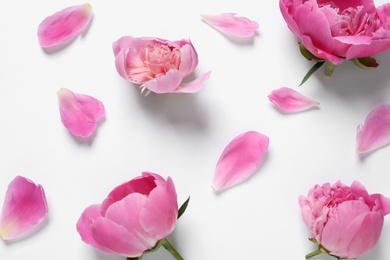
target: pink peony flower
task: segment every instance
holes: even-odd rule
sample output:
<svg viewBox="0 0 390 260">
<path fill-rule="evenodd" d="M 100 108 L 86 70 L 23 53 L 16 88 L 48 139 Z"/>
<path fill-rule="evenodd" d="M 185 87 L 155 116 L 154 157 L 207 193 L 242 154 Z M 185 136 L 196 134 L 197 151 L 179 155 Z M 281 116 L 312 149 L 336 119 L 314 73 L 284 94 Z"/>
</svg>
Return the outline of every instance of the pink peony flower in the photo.
<svg viewBox="0 0 390 260">
<path fill-rule="evenodd" d="M 246 38 L 249 37 L 253 37 L 255 33 L 259 27 L 258 23 L 249 19 L 245 17 L 237 17 L 235 13 L 222 13 L 218 14 L 211 15 L 209 14 L 205 15 L 201 15 L 202 19 L 211 26 L 223 33 L 227 35 Z"/>
<path fill-rule="evenodd" d="M 345 185 L 339 181 L 332 185 L 326 183 L 321 186 L 317 185 L 310 190 L 307 197 L 299 196 L 299 203 L 303 219 L 310 232 L 310 240 L 319 244 L 319 249 L 307 255 L 307 258 L 323 253 L 327 253 L 340 258 L 355 258 L 367 253 L 375 246 L 380 237 L 385 216 L 390 213 L 390 199 L 380 194 L 369 194 L 364 187 L 359 182 L 354 181 L 350 187 Z"/>
<path fill-rule="evenodd" d="M 104 106 L 102 102 L 90 96 L 82 94 L 78 94 L 71 91 L 65 88 L 61 88 L 57 93 L 59 105 L 61 120 L 64 125 L 73 135 L 83 137 L 83 138 L 91 136 L 94 132 L 100 120 L 102 120 L 105 116 L 105 110 Z"/>
<path fill-rule="evenodd" d="M 212 187 L 215 191 L 219 191 L 240 183 L 246 180 L 255 173 L 262 162 L 264 156 L 268 150 L 269 142 L 269 137 L 255 131 L 249 131 L 244 133 L 243 133 L 233 139 L 224 149 L 217 163 L 214 173 L 212 183 Z"/>
<path fill-rule="evenodd" d="M 204 82 L 209 78 L 210 72 L 206 73 L 198 78 L 190 82 L 182 82 L 186 77 L 193 73 L 198 64 L 198 55 L 192 44 L 189 40 L 169 41 L 164 39 L 143 37 L 139 38 L 135 38 L 131 36 L 126 36 L 113 43 L 113 50 L 115 57 L 115 62 L 116 68 L 120 76 L 133 83 L 140 84 L 142 91 L 146 89 L 149 91 L 157 93 L 196 93 L 204 87 Z"/>
<path fill-rule="evenodd" d="M 388 21 L 390 17 L 390 4 L 385 4 L 376 8 L 373 0 L 358 0 L 352 1 L 336 0 L 332 1 L 308 0 L 280 0 L 279 4 L 281 12 L 289 28 L 300 40 L 302 45 L 312 54 L 318 58 L 329 61 L 334 64 L 341 64 L 344 58 L 348 60 L 367 57 L 389 49 L 390 47 L 390 24 Z"/>
<path fill-rule="evenodd" d="M 80 5 L 72 6 L 59 11 L 50 16 L 49 16 L 42 21 L 38 28 L 38 38 L 40 46 L 44 48 L 52 47 L 61 45 L 70 41 L 77 37 L 87 27 L 91 20 L 92 16 L 92 7 L 89 3 Z"/>
<path fill-rule="evenodd" d="M 48 212 L 48 209 L 43 186 L 34 184 L 31 180 L 21 176 L 16 176 L 9 185 L 6 194 L 0 217 L 0 237 L 4 240 L 16 239 L 31 233 L 45 218 Z"/>
<path fill-rule="evenodd" d="M 174 230 L 178 216 L 178 211 L 177 196 L 173 182 L 170 177 L 166 180 L 159 175 L 143 171 L 142 175 L 117 187 L 109 193 L 107 197 L 102 203 L 89 206 L 85 209 L 77 223 L 77 230 L 85 243 L 89 244 L 102 251 L 116 254 L 131 258 L 132 257 L 139 257 L 149 250 L 154 249 L 159 241 L 166 242 L 165 238 Z"/>
</svg>

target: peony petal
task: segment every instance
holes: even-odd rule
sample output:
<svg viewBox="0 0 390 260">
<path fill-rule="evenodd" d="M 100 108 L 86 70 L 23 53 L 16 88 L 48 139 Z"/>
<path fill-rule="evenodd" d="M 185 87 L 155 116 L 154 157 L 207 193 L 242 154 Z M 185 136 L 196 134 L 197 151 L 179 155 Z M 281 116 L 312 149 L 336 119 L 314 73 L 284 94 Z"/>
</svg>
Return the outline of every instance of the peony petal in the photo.
<svg viewBox="0 0 390 260">
<path fill-rule="evenodd" d="M 195 93 L 201 90 L 205 86 L 204 83 L 205 81 L 209 79 L 211 72 L 212 71 L 210 71 L 190 82 L 180 84 L 176 91 L 174 92 L 181 93 Z"/>
<path fill-rule="evenodd" d="M 267 150 L 269 145 L 269 137 L 254 131 L 248 131 L 234 138 L 225 148 L 217 163 L 212 183 L 212 187 L 216 191 L 227 188 L 242 182 L 251 176 L 262 162 L 263 157 Z"/>
<path fill-rule="evenodd" d="M 367 116 L 365 120 L 364 124 L 360 124 L 357 129 L 357 134 L 356 139 L 357 149 L 356 147 L 358 153 L 364 153 L 368 152 L 373 151 L 390 143 L 390 104 L 381 104 L 372 110 Z"/>
<path fill-rule="evenodd" d="M 69 131 L 76 136 L 87 137 L 91 136 L 95 130 L 98 122 L 105 117 L 105 110 L 104 106 L 102 102 L 90 96 L 82 94 L 77 94 L 67 89 L 63 88 L 58 91 L 58 97 L 60 113 L 61 118 L 62 122 Z"/>
<path fill-rule="evenodd" d="M 34 184 L 31 180 L 20 176 L 17 176 L 9 185 L 6 194 L 5 199 L 0 218 L 0 237 L 5 240 L 18 238 L 27 234 L 37 227 L 44 219 L 48 213 L 48 209 L 45 194 L 42 186 Z"/>
<path fill-rule="evenodd" d="M 178 215 L 178 211 L 177 196 L 174 184 L 171 178 L 168 178 L 166 184 L 161 184 L 157 182 L 157 187 L 150 193 L 149 197 L 140 213 L 140 218 L 139 222 L 149 236 L 151 236 L 157 241 L 164 238 L 170 234 L 175 227 Z"/>
<path fill-rule="evenodd" d="M 235 13 L 220 13 L 222 14 L 210 15 L 201 15 L 202 19 L 211 26 L 223 33 L 229 35 L 239 37 L 250 37 L 254 36 L 255 32 L 259 27 L 258 23 L 249 19 L 245 17 L 237 17 Z"/>
<path fill-rule="evenodd" d="M 77 230 L 81 237 L 82 241 L 105 252 L 111 253 L 111 250 L 109 250 L 98 243 L 96 242 L 94 237 L 92 233 L 91 226 L 95 220 L 101 216 L 100 204 L 95 204 L 90 206 L 85 209 L 77 222 L 76 226 Z"/>
<path fill-rule="evenodd" d="M 296 91 L 290 88 L 282 87 L 282 88 L 272 91 L 270 95 L 268 95 L 269 100 L 279 109 L 285 112 L 297 112 L 301 111 L 306 110 L 314 106 L 319 106 L 320 103 L 314 100 L 310 99 Z"/>
<path fill-rule="evenodd" d="M 183 79 L 183 73 L 178 70 L 173 70 L 173 69 L 168 71 L 166 75 L 161 76 L 148 81 L 142 85 L 141 84 L 142 92 L 145 88 L 148 89 L 148 90 L 159 94 L 175 92 L 176 89 L 180 84 Z"/>
<path fill-rule="evenodd" d="M 38 38 L 40 46 L 44 48 L 49 47 L 57 46 L 73 39 L 79 35 L 88 25 L 92 17 L 92 7 L 89 3 L 80 5 L 72 6 L 64 9 L 44 19 L 41 23 L 38 28 Z"/>
</svg>

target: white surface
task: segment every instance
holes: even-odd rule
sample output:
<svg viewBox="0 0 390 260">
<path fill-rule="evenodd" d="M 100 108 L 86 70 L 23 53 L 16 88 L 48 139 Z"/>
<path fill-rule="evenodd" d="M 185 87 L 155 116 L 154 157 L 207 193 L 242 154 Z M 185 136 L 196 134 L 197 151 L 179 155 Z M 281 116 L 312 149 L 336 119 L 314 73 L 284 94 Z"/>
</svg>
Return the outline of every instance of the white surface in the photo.
<svg viewBox="0 0 390 260">
<path fill-rule="evenodd" d="M 390 197 L 389 167 L 390 147 L 386 147 L 361 159 L 355 152 L 355 128 L 376 105 L 390 100 L 390 52 L 375 55 L 381 64 L 377 69 L 365 71 L 347 62 L 335 68 L 334 75 L 327 79 L 321 69 L 301 87 L 296 87 L 312 64 L 300 55 L 296 38 L 289 30 L 279 11 L 278 1 L 264 1 L 244 0 L 227 2 L 213 1 L 194 2 L 173 1 L 90 1 L 95 14 L 88 31 L 65 48 L 55 53 L 47 54 L 39 47 L 36 35 L 38 24 L 47 16 L 66 7 L 83 3 L 75 1 L 46 1 L 4 1 L 0 6 L 0 31 L 1 35 L 0 62 L 0 202 L 8 184 L 17 174 L 27 177 L 45 188 L 50 213 L 46 222 L 38 231 L 22 240 L 0 244 L 0 258 L 7 260 L 33 259 L 48 260 L 123 260 L 123 257 L 105 254 L 82 242 L 75 228 L 75 223 L 85 207 L 103 200 L 112 188 L 139 175 L 143 171 L 151 171 L 174 180 L 181 204 L 191 195 L 189 207 L 169 239 L 186 260 L 281 259 L 301 259 L 315 247 L 306 239 L 308 234 L 301 219 L 297 198 L 308 191 L 313 185 L 340 180 L 346 184 L 358 179 L 371 193 L 381 193 Z M 123 35 L 160 37 L 173 40 L 190 37 L 199 55 L 198 75 L 213 70 L 205 89 L 196 94 L 141 95 L 137 87 L 122 79 L 116 72 L 111 43 Z M 256 130 L 270 137 L 270 146 L 262 166 L 250 180 L 216 196 L 210 186 L 215 165 L 223 149 L 232 138 L 248 130 Z M 73 137 L 60 122 L 56 92 L 62 87 L 96 97 L 105 104 L 107 115 L 93 139 L 85 142 Z M 203 22 L 198 14 L 209 14 L 233 12 L 257 21 L 261 27 L 253 42 L 233 42 Z M 288 115 L 278 112 L 266 97 L 270 92 L 282 86 L 288 86 L 322 103 L 320 108 L 301 113 Z M 371 253 L 358 259 L 367 260 L 384 260 L 390 258 L 390 220 L 387 216 L 380 242 Z M 145 255 L 144 260 L 173 259 L 163 248 L 156 253 Z"/>
</svg>

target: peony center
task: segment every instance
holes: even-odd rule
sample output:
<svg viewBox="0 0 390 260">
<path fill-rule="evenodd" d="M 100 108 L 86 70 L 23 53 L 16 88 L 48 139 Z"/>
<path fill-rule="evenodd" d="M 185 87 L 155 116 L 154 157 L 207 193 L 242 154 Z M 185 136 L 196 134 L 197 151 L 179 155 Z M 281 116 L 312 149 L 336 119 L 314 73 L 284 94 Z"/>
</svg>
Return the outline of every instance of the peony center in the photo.
<svg viewBox="0 0 390 260">
<path fill-rule="evenodd" d="M 149 69 L 149 71 L 153 74 L 152 77 L 158 77 L 166 74 L 169 70 L 173 69 L 178 70 L 180 65 L 181 58 L 181 54 L 179 49 L 171 47 L 161 44 L 153 44 L 155 45 L 148 46 L 141 50 L 140 56 L 143 61 L 145 66 Z"/>
</svg>

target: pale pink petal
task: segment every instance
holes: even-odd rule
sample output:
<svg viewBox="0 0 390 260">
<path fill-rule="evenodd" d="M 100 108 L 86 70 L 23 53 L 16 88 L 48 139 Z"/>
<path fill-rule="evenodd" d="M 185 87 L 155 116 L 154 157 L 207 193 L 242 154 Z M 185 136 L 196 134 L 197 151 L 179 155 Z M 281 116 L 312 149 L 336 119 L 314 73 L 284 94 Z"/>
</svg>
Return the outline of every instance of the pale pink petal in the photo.
<svg viewBox="0 0 390 260">
<path fill-rule="evenodd" d="M 81 5 L 73 6 L 69 7 L 57 12 L 50 16 L 49 16 L 42 21 L 38 28 L 38 38 L 40 46 L 44 48 L 49 47 L 57 46 L 73 39 L 79 35 L 88 25 L 92 17 L 92 6 L 87 3 Z"/>
<path fill-rule="evenodd" d="M 357 129 L 357 133 L 356 142 L 357 146 L 356 148 L 358 153 L 364 153 L 372 151 L 384 146 L 390 143 L 390 104 L 382 104 L 373 109 L 367 116 L 365 120 L 364 124 L 360 124 Z"/>
<path fill-rule="evenodd" d="M 270 95 L 268 95 L 269 100 L 273 103 L 276 107 L 284 112 L 289 112 L 289 113 L 302 111 L 310 108 L 314 106 L 319 106 L 320 103 L 307 97 L 292 89 L 286 87 L 282 87 L 282 88 L 272 91 Z"/>
<path fill-rule="evenodd" d="M 143 92 L 144 89 L 148 89 L 148 90 L 159 94 L 168 93 L 174 92 L 176 89 L 180 84 L 183 79 L 183 73 L 178 70 L 172 70 L 174 69 L 167 71 L 167 74 L 150 80 L 145 83 L 141 86 Z"/>
<path fill-rule="evenodd" d="M 34 230 L 45 218 L 48 212 L 48 209 L 45 194 L 42 186 L 34 184 L 32 181 L 24 177 L 18 176 L 9 184 L 6 194 L 0 218 L 0 237 L 4 240 L 6 240 L 18 238 L 27 234 Z"/>
<path fill-rule="evenodd" d="M 211 72 L 212 71 L 210 71 L 190 82 L 180 84 L 176 91 L 174 92 L 185 93 L 195 93 L 201 90 L 205 85 L 205 81 L 209 79 Z"/>
<path fill-rule="evenodd" d="M 90 96 L 82 94 L 78 94 L 64 88 L 63 88 L 58 91 L 58 97 L 60 114 L 62 122 L 69 131 L 76 136 L 85 137 L 91 136 L 94 132 L 99 121 L 105 117 L 105 110 L 104 106 L 102 102 Z"/>
<path fill-rule="evenodd" d="M 202 19 L 211 26 L 223 33 L 229 35 L 239 37 L 250 37 L 254 36 L 255 32 L 259 27 L 258 23 L 249 19 L 245 17 L 237 17 L 235 13 L 220 13 L 222 14 L 210 15 L 201 15 Z"/>
<path fill-rule="evenodd" d="M 212 186 L 215 191 L 221 190 L 242 182 L 250 177 L 254 173 L 261 163 L 269 145 L 269 137 L 254 131 L 248 131 L 236 137 L 226 146 L 217 163 L 212 182 Z"/>
</svg>

